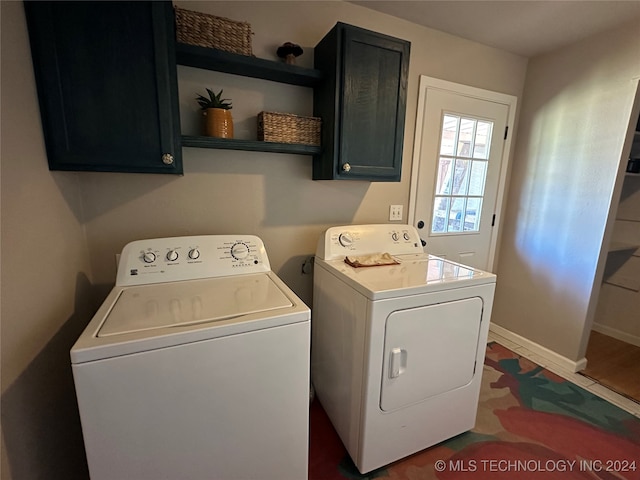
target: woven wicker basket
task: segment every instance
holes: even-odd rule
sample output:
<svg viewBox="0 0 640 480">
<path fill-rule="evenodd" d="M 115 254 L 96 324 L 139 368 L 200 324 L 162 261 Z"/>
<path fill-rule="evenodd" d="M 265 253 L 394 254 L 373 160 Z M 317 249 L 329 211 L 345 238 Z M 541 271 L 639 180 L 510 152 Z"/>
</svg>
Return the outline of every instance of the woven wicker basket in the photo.
<svg viewBox="0 0 640 480">
<path fill-rule="evenodd" d="M 263 112 L 258 113 L 258 140 L 269 142 L 287 143 L 313 145 L 320 145 L 321 119 L 316 117 L 305 117 L 287 113 Z"/>
<path fill-rule="evenodd" d="M 177 42 L 198 46 L 217 49 L 229 52 L 248 56 L 252 55 L 252 35 L 250 23 L 240 22 L 208 14 L 182 9 L 175 6 L 176 30 Z"/>
</svg>

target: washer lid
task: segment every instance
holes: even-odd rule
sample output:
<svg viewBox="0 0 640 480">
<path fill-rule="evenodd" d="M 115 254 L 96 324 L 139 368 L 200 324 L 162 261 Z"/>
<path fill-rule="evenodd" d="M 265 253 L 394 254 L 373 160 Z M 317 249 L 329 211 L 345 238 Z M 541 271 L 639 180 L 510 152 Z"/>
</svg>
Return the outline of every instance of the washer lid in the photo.
<svg viewBox="0 0 640 480">
<path fill-rule="evenodd" d="M 213 322 L 240 316 L 292 306 L 291 301 L 267 274 L 250 274 L 218 278 L 139 286 L 124 288 L 109 312 L 98 332 L 98 338 L 176 326 L 183 326 L 207 322 Z"/>
</svg>

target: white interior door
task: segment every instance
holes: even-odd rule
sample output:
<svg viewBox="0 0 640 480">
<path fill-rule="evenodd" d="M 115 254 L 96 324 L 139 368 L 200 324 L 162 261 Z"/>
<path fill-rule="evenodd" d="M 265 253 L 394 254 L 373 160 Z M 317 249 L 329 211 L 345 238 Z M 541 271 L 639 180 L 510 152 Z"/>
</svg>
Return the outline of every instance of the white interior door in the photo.
<svg viewBox="0 0 640 480">
<path fill-rule="evenodd" d="M 505 184 L 510 142 L 507 126 L 513 124 L 516 101 L 515 97 L 465 86 L 423 76 L 421 79 L 414 151 L 409 219 L 418 229 L 425 244 L 426 252 L 481 269 L 493 271 L 500 209 Z"/>
</svg>

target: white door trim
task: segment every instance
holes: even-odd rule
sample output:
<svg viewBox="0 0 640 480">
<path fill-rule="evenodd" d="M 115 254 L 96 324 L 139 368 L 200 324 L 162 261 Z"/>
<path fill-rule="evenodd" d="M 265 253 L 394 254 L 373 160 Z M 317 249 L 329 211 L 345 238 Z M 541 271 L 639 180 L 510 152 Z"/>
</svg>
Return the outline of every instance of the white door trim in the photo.
<svg viewBox="0 0 640 480">
<path fill-rule="evenodd" d="M 509 130 L 502 154 L 502 161 L 496 203 L 496 223 L 491 235 L 488 266 L 491 266 L 490 270 L 495 272 L 496 247 L 502 221 L 502 210 L 508 170 L 517 103 L 517 97 L 512 95 L 482 89 L 422 75 L 420 79 L 414 143 L 410 189 L 408 223 L 415 224 L 415 216 L 418 181 L 420 165 L 420 153 L 422 149 L 422 125 L 425 114 L 425 99 L 429 89 L 437 89 L 461 95 L 506 105 L 508 109 L 507 125 Z"/>
</svg>

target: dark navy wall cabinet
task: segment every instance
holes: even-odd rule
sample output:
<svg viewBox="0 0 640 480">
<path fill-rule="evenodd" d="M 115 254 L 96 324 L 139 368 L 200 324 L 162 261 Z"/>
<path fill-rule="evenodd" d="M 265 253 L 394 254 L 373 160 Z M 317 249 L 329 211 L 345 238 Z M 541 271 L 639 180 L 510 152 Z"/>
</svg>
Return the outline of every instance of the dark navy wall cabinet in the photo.
<svg viewBox="0 0 640 480">
<path fill-rule="evenodd" d="M 410 43 L 405 41 L 339 22 L 317 45 L 314 52 L 314 67 L 324 73 L 324 81 L 314 90 L 314 116 L 322 117 L 322 153 L 313 157 L 313 179 L 345 179 L 379 181 L 400 181 L 406 106 Z"/>
<path fill-rule="evenodd" d="M 171 2 L 110 2 L 104 1 L 76 2 L 38 1 L 25 3 L 33 61 L 49 165 L 50 170 L 142 172 L 182 174 L 182 168 L 175 51 L 174 16 Z"/>
</svg>

